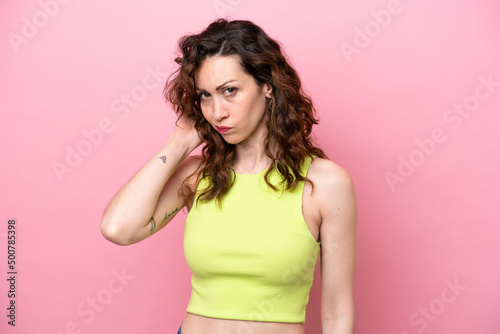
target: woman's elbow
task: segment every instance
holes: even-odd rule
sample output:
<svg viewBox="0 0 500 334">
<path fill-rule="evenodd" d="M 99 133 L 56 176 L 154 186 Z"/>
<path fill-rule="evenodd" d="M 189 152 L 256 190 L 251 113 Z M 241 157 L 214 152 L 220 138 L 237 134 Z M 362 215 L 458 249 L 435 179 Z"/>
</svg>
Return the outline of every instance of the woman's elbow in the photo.
<svg viewBox="0 0 500 334">
<path fill-rule="evenodd" d="M 114 224 L 103 220 L 100 227 L 101 233 L 107 240 L 118 245 L 124 246 L 129 245 L 133 243 L 131 240 L 123 230 L 118 224 Z"/>
</svg>

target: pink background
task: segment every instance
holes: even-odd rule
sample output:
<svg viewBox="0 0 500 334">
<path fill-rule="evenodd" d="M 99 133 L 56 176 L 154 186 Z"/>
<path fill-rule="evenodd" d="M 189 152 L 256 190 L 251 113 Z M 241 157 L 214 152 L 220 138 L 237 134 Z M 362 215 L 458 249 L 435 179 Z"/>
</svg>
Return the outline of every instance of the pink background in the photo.
<svg viewBox="0 0 500 334">
<path fill-rule="evenodd" d="M 500 163 L 498 130 L 500 99 L 500 5 L 495 0 L 400 1 L 259 1 L 241 0 L 199 1 L 82 1 L 28 0 L 17 3 L 2 2 L 0 14 L 1 173 L 0 244 L 1 251 L 0 332 L 5 333 L 176 333 L 190 297 L 190 271 L 184 259 L 182 244 L 185 213 L 179 214 L 163 231 L 143 242 L 123 248 L 102 238 L 99 228 L 102 212 L 112 196 L 159 148 L 172 130 L 174 116 L 161 94 L 165 76 L 172 71 L 176 40 L 184 34 L 198 32 L 218 16 L 251 19 L 283 44 L 315 102 L 322 122 L 316 129 L 316 137 L 331 159 L 347 169 L 355 182 L 359 208 L 358 242 L 355 286 L 356 332 L 382 334 L 500 333 L 499 213 Z M 7 219 L 17 219 L 17 327 L 7 326 L 6 243 Z M 318 265 L 307 311 L 306 333 L 320 333 L 320 274 Z M 67 166 L 58 176 L 53 165 Z"/>
</svg>

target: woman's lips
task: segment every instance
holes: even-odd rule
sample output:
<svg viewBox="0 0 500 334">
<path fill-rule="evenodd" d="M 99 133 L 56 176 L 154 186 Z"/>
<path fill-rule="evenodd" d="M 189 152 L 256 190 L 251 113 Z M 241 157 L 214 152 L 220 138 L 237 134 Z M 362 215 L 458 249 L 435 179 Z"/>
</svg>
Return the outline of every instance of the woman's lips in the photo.
<svg viewBox="0 0 500 334">
<path fill-rule="evenodd" d="M 224 133 L 230 130 L 232 128 L 227 127 L 219 126 L 221 127 L 217 126 L 216 125 L 216 129 L 221 133 Z"/>
</svg>

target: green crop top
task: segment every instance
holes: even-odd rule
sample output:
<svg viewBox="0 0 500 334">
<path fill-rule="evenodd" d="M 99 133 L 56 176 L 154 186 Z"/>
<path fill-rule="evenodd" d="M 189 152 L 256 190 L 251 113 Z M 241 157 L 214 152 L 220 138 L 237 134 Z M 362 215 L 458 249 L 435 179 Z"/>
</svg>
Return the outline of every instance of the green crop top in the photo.
<svg viewBox="0 0 500 334">
<path fill-rule="evenodd" d="M 214 318 L 276 322 L 305 323 L 305 313 L 320 248 L 320 244 L 311 234 L 302 214 L 302 197 L 304 182 L 300 182 L 294 191 L 273 191 L 264 181 L 265 170 L 258 174 L 236 174 L 235 182 L 223 199 L 220 210 L 213 199 L 210 203 L 200 202 L 192 207 L 186 219 L 184 238 L 184 252 L 187 263 L 193 273 L 191 278 L 192 290 L 187 312 Z M 307 156 L 301 170 L 302 176 L 306 174 L 312 159 Z M 280 178 L 275 170 L 270 176 L 271 184 L 278 185 Z M 197 189 L 204 189 L 208 183 L 202 179 Z"/>
</svg>

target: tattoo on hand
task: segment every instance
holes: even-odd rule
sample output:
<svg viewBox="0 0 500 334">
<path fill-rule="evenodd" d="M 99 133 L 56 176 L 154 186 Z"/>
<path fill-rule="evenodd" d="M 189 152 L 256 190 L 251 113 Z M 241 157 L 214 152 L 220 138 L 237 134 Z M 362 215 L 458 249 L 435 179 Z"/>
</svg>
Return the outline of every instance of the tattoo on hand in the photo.
<svg viewBox="0 0 500 334">
<path fill-rule="evenodd" d="M 169 217 L 173 215 L 174 213 L 178 211 L 178 208 L 176 208 L 171 212 L 166 214 L 163 220 L 162 219 L 162 223 Z"/>
<path fill-rule="evenodd" d="M 160 157 L 159 158 L 164 162 L 162 163 L 166 163 L 166 156 L 165 155 Z"/>
<path fill-rule="evenodd" d="M 150 232 L 152 235 L 156 226 L 156 223 L 154 217 L 151 217 L 150 221 L 151 225 L 151 230 Z"/>
</svg>

